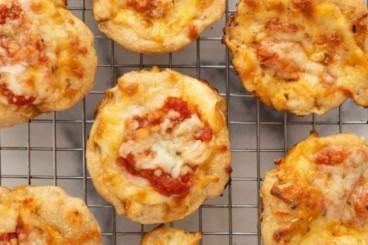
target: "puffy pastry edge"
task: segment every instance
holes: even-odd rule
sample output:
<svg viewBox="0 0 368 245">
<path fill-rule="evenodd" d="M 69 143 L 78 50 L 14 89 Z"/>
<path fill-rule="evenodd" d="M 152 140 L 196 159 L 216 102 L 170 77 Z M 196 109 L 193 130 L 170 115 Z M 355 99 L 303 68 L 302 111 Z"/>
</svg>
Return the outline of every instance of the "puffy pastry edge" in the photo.
<svg viewBox="0 0 368 245">
<path fill-rule="evenodd" d="M 87 26 L 78 18 L 72 14 L 62 5 L 63 0 L 59 0 L 54 3 L 62 15 L 67 19 L 72 19 L 74 22 L 75 33 L 84 33 L 78 36 L 83 44 L 86 44 L 87 54 L 81 59 L 85 72 L 82 79 L 78 79 L 70 77 L 68 86 L 65 90 L 70 90 L 71 92 L 62 91 L 62 94 L 59 100 L 51 103 L 42 103 L 38 105 L 22 106 L 6 105 L 0 104 L 0 128 L 4 128 L 27 122 L 28 120 L 36 117 L 43 113 L 48 113 L 48 112 L 65 110 L 71 107 L 81 100 L 95 85 L 95 74 L 97 66 L 97 56 L 94 47 L 94 36 Z M 58 80 L 64 80 L 64 77 L 57 77 Z M 72 94 L 72 96 L 68 96 L 68 92 Z"/>
<path fill-rule="evenodd" d="M 263 103 L 268 106 L 271 106 L 279 111 L 288 112 L 300 116 L 315 114 L 322 115 L 344 103 L 350 97 L 358 106 L 368 107 L 368 104 L 364 104 L 364 99 L 359 97 L 359 91 L 354 93 L 342 87 L 333 93 L 327 93 L 324 97 L 316 99 L 313 106 L 305 107 L 301 108 L 299 103 L 294 103 L 290 100 L 288 100 L 281 106 L 277 103 L 276 99 L 269 96 L 263 96 L 264 92 L 259 89 L 257 91 L 254 81 L 249 79 L 249 70 L 242 70 L 242 63 L 250 62 L 254 62 L 252 55 L 249 55 L 240 48 L 231 40 L 230 35 L 226 35 L 234 28 L 237 28 L 237 16 L 239 11 L 239 7 L 238 5 L 236 13 L 231 15 L 223 30 L 224 34 L 223 43 L 227 45 L 233 56 L 232 61 L 234 69 L 239 76 L 242 84 L 245 90 L 258 98 Z M 366 5 L 363 0 L 360 4 L 354 0 L 348 0 L 344 1 L 338 0 L 331 0 L 327 1 L 334 4 L 342 10 L 351 6 L 355 6 L 357 9 L 356 13 L 364 12 L 366 9 Z M 284 90 L 290 94 L 296 94 L 292 88 L 288 90 Z M 323 2 L 323 0 L 316 0 L 317 3 Z M 346 16 L 347 19 L 352 16 Z M 361 89 L 365 89 L 364 85 Z M 253 0 L 249 0 L 251 3 Z M 309 1 L 305 0 L 303 1 L 307 2 Z"/>
<path fill-rule="evenodd" d="M 177 237 L 177 240 L 180 240 L 185 235 L 186 239 L 180 241 L 182 242 L 176 245 L 197 245 L 200 241 L 202 237 L 201 233 L 200 232 L 190 233 L 184 230 L 179 228 L 171 227 L 160 226 L 145 234 L 140 244 L 141 245 L 152 245 L 152 242 L 154 242 L 158 240 L 164 244 L 166 244 L 166 235 L 170 235 L 174 237 Z"/>
<path fill-rule="evenodd" d="M 149 54 L 173 52 L 179 51 L 187 45 L 194 41 L 197 37 L 197 36 L 193 37 L 190 33 L 192 28 L 195 30 L 198 36 L 203 32 L 206 28 L 216 22 L 224 15 L 226 2 L 225 0 L 214 0 L 210 7 L 204 11 L 194 19 L 189 22 L 179 34 L 172 37 L 165 38 L 163 43 L 158 43 L 154 41 L 141 38 L 132 28 L 121 25 L 115 24 L 109 15 L 109 3 L 106 3 L 106 0 L 92 0 L 94 15 L 94 17 L 99 23 L 97 27 L 109 37 L 124 47 L 135 52 Z"/>
<path fill-rule="evenodd" d="M 80 199 L 69 195 L 62 189 L 56 186 L 18 186 L 11 189 L 1 186 L 0 187 L 0 204 L 6 205 L 15 201 L 16 204 L 21 201 L 18 199 L 25 196 L 33 198 L 40 217 L 51 223 L 53 222 L 58 224 L 58 232 L 62 233 L 64 239 L 68 233 L 69 238 L 75 236 L 81 239 L 75 242 L 84 242 L 80 244 L 101 244 L 101 237 L 99 225 L 93 215 L 89 210 L 85 203 Z M 83 218 L 85 226 L 81 226 L 72 216 L 78 211 L 78 216 Z M 32 221 L 22 220 L 27 224 L 32 225 Z M 75 222 L 74 227 L 70 227 L 68 224 Z M 17 199 L 13 201 L 12 196 Z M 18 213 L 19 213 L 19 210 L 13 209 Z M 28 215 L 23 217 L 29 217 Z"/>
<path fill-rule="evenodd" d="M 214 175 L 218 177 L 218 181 L 214 183 L 210 183 L 200 192 L 191 193 L 184 199 L 187 206 L 181 205 L 180 208 L 177 204 L 174 210 L 169 210 L 166 203 L 154 205 L 148 205 L 142 204 L 131 199 L 122 200 L 111 190 L 105 184 L 104 180 L 105 173 L 101 165 L 101 160 L 102 156 L 98 145 L 94 139 L 98 126 L 101 122 L 100 114 L 103 110 L 104 106 L 112 102 L 114 96 L 109 96 L 107 93 L 96 110 L 95 121 L 91 129 L 86 149 L 87 165 L 89 172 L 95 187 L 98 193 L 114 206 L 118 214 L 124 214 L 132 220 L 144 224 L 165 223 L 181 219 L 186 216 L 194 212 L 205 200 L 222 194 L 229 179 L 231 167 L 230 144 L 228 134 L 228 130 L 226 125 L 215 135 L 217 143 L 228 146 L 226 152 L 217 153 L 208 166 L 206 173 L 209 175 Z M 206 86 L 204 87 L 205 93 L 215 93 L 217 98 L 216 107 L 226 118 L 226 108 L 220 106 L 221 102 L 225 107 L 225 102 L 223 98 L 215 92 L 213 88 L 206 83 L 196 80 Z M 180 76 L 186 76 L 166 68 L 163 72 L 173 73 Z M 150 71 L 143 70 L 138 73 L 145 73 L 150 80 Z M 225 169 L 229 169 L 228 173 Z"/>
</svg>

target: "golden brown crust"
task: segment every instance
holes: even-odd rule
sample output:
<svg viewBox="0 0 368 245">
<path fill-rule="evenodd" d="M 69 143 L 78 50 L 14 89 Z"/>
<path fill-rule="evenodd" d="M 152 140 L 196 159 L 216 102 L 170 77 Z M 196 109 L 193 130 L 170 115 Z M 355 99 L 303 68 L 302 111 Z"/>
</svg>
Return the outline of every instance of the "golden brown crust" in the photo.
<svg viewBox="0 0 368 245">
<path fill-rule="evenodd" d="M 99 29 L 121 45 L 130 50 L 142 53 L 161 53 L 178 51 L 188 44 L 195 40 L 204 29 L 222 17 L 225 9 L 225 0 L 193 0 L 189 1 L 181 0 L 170 1 L 166 0 L 156 0 L 152 1 L 144 0 L 129 0 L 121 1 L 120 5 L 114 0 L 93 0 L 93 5 L 94 17 L 99 23 Z"/>
<path fill-rule="evenodd" d="M 294 146 L 276 169 L 265 174 L 264 182 L 261 188 L 262 208 L 261 224 L 262 228 L 262 238 L 265 245 L 274 244 L 335 244 L 339 245 L 350 244 L 358 244 L 368 240 L 368 212 L 366 208 L 368 180 L 368 147 L 363 138 L 347 133 L 323 137 L 313 134 L 304 141 Z"/>
<path fill-rule="evenodd" d="M 37 242 L 37 244 L 101 244 L 101 237 L 99 228 L 96 221 L 82 200 L 67 195 L 63 190 L 58 187 L 50 186 L 22 186 L 9 190 L 0 186 L 0 212 L 2 215 L 0 225 L 0 241 L 8 242 L 7 239 L 14 240 L 21 244 L 28 241 Z"/>
<path fill-rule="evenodd" d="M 97 117 L 91 130 L 87 146 L 87 165 L 97 191 L 107 200 L 112 203 L 119 214 L 124 214 L 133 220 L 143 223 L 163 223 L 180 219 L 196 210 L 204 200 L 221 194 L 229 178 L 230 160 L 230 149 L 225 117 L 226 113 L 226 102 L 206 84 L 168 69 L 161 71 L 154 67 L 151 71 L 133 72 L 126 74 L 118 80 L 118 85 L 114 88 L 106 91 L 106 95 L 97 110 Z M 144 178 L 134 177 L 123 168 L 118 166 L 117 161 L 125 135 L 128 131 L 125 127 L 127 120 L 161 108 L 166 99 L 171 96 L 182 98 L 195 108 L 203 120 L 207 121 L 213 132 L 212 139 L 207 143 L 200 143 L 201 147 L 196 147 L 194 151 L 205 146 L 205 152 L 212 152 L 211 156 L 206 155 L 204 159 L 198 161 L 206 161 L 198 166 L 194 174 L 189 194 L 179 200 L 171 196 L 167 196 L 156 191 Z M 186 145 L 183 151 L 188 150 L 190 146 Z"/>
<path fill-rule="evenodd" d="M 331 109 L 340 105 L 347 98 L 353 98 L 358 105 L 368 107 L 367 83 L 368 77 L 368 44 L 367 35 L 368 13 L 366 3 L 362 0 L 298 0 L 276 1 L 271 0 L 259 1 L 244 0 L 239 3 L 236 15 L 232 16 L 225 29 L 224 41 L 232 52 L 234 68 L 239 75 L 246 90 L 255 95 L 263 102 L 274 107 L 278 110 L 291 112 L 297 115 L 322 114 Z"/>
<path fill-rule="evenodd" d="M 11 103 L 8 96 L 0 89 L 0 128 L 9 127 L 15 124 L 22 123 L 43 113 L 62 110 L 69 108 L 79 101 L 91 90 L 94 85 L 94 77 L 97 64 L 97 59 L 94 47 L 93 35 L 84 23 L 69 12 L 65 7 L 65 1 L 45 0 L 47 1 L 33 0 L 20 2 L 16 1 L 14 3 L 22 9 L 22 20 L 30 31 L 28 36 L 32 35 L 36 38 L 42 40 L 42 44 L 37 44 L 34 48 L 39 49 L 47 56 L 46 60 L 37 61 L 28 59 L 25 51 L 23 51 L 25 60 L 15 59 L 8 61 L 6 57 L 1 59 L 2 65 L 6 67 L 17 67 L 19 74 L 13 74 L 13 78 L 13 82 L 5 80 L 0 81 L 0 86 L 4 86 L 8 87 L 10 83 L 14 82 L 14 77 L 18 80 L 17 91 L 10 91 L 17 96 L 35 96 L 35 102 L 19 106 Z M 23 79 L 27 79 L 36 85 L 31 90 L 25 88 Z M 3 0 L 0 4 L 6 4 L 13 1 Z M 21 41 L 13 39 L 14 43 Z M 48 75 L 48 68 L 52 74 Z M 9 25 L 6 22 L 4 26 Z"/>
<path fill-rule="evenodd" d="M 171 227 L 160 226 L 147 233 L 143 238 L 141 242 L 141 245 L 168 245 L 172 244 L 179 245 L 198 245 L 201 239 L 201 233 L 199 232 L 194 233 L 190 233 L 182 229 Z"/>
</svg>

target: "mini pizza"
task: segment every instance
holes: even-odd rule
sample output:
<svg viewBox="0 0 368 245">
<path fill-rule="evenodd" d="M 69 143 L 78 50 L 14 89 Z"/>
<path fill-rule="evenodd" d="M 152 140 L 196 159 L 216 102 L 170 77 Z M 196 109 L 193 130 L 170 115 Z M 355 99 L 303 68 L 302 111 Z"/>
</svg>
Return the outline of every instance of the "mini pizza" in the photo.
<svg viewBox="0 0 368 245">
<path fill-rule="evenodd" d="M 0 244 L 8 245 L 15 244 L 36 244 L 40 245 L 53 244 L 75 244 L 96 245 L 101 244 L 100 230 L 95 219 L 82 200 L 67 195 L 62 189 L 52 186 L 22 186 L 10 190 L 0 186 Z"/>
<path fill-rule="evenodd" d="M 230 151 L 226 118 L 226 104 L 223 98 L 206 82 L 183 75 L 169 69 L 161 71 L 155 66 L 151 71 L 130 72 L 119 78 L 117 86 L 107 91 L 105 96 L 96 112 L 96 119 L 91 130 L 87 146 L 87 165 L 94 184 L 98 192 L 113 205 L 119 214 L 124 214 L 132 220 L 145 224 L 154 223 L 165 223 L 180 219 L 196 210 L 204 200 L 220 195 L 228 181 L 231 170 L 230 165 Z"/>
<path fill-rule="evenodd" d="M 94 17 L 99 23 L 98 27 L 104 33 L 118 43 L 131 51 L 143 53 L 161 53 L 178 51 L 188 44 L 195 40 L 204 29 L 222 17 L 224 13 L 226 0 L 92 0 L 93 6 Z"/>
<path fill-rule="evenodd" d="M 201 239 L 201 233 L 199 232 L 194 233 L 190 233 L 184 230 L 178 228 L 170 227 L 160 226 L 146 234 L 143 238 L 140 245 L 198 245 Z"/>
<path fill-rule="evenodd" d="M 18 123 L 22 123 L 42 113 L 67 109 L 81 99 L 94 85 L 94 77 L 97 61 L 93 41 L 93 35 L 81 20 L 72 15 L 66 8 L 64 0 L 0 0 L 0 128 L 11 126 Z"/>
<path fill-rule="evenodd" d="M 266 173 L 261 191 L 261 197 L 263 201 L 263 206 L 261 222 L 263 241 L 265 245 L 276 244 L 296 244 L 300 245 L 315 244 L 329 244 L 340 245 L 365 244 L 368 240 L 368 146 L 363 138 L 359 138 L 355 135 L 346 133 L 334 135 L 327 137 L 318 137 L 314 134 L 304 141 L 295 146 L 284 159 L 276 161 L 280 165 L 273 171 Z"/>
<path fill-rule="evenodd" d="M 266 105 L 270 105 L 280 111 L 285 111 L 300 115 L 307 115 L 312 113 L 321 114 L 340 105 L 349 97 L 353 99 L 357 105 L 368 107 L 368 44 L 367 33 L 368 13 L 367 6 L 364 0 L 287 0 L 283 1 L 267 0 L 262 1 L 250 0 L 241 0 L 238 5 L 236 15 L 232 16 L 225 29 L 224 41 L 232 52 L 234 68 L 239 75 L 246 90 L 250 93 L 260 98 Z"/>
</svg>

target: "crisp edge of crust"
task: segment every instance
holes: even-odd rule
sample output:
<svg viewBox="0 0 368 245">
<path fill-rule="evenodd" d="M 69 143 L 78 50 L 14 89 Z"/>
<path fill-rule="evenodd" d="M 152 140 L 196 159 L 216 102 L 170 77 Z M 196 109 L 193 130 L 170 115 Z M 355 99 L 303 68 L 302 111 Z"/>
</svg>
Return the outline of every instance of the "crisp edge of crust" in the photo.
<svg viewBox="0 0 368 245">
<path fill-rule="evenodd" d="M 205 200 L 219 195 L 224 191 L 230 175 L 230 172 L 223 171 L 225 169 L 230 168 L 231 161 L 230 150 L 230 143 L 228 137 L 228 130 L 226 126 L 218 132 L 217 141 L 227 145 L 228 149 L 224 152 L 218 154 L 211 160 L 217 164 L 209 164 L 208 170 L 216 174 L 219 179 L 217 183 L 210 183 L 205 187 L 200 194 L 196 192 L 188 199 L 186 210 L 184 212 L 178 208 L 176 213 L 167 209 L 166 203 L 155 205 L 145 205 L 130 199 L 126 200 L 122 200 L 104 183 L 103 179 L 105 174 L 100 164 L 101 162 L 101 154 L 98 145 L 94 142 L 94 137 L 99 124 L 101 122 L 98 112 L 95 121 L 91 129 L 87 144 L 86 156 L 87 160 L 87 166 L 91 177 L 97 192 L 114 206 L 118 214 L 123 214 L 135 221 L 144 224 L 165 223 L 181 219 L 195 211 L 203 202 Z M 105 95 L 97 109 L 100 113 L 104 106 L 112 101 L 112 99 Z M 219 108 L 225 116 L 226 115 L 225 108 Z M 213 88 L 206 83 L 200 82 L 202 83 L 210 88 L 214 92 Z M 172 72 L 177 73 L 167 68 L 164 72 Z M 223 98 L 218 95 L 219 100 L 223 102 Z M 143 70 L 142 72 L 148 72 Z"/>
<path fill-rule="evenodd" d="M 73 90 L 74 94 L 72 98 L 62 95 L 60 99 L 54 102 L 48 103 L 42 103 L 38 105 L 28 106 L 22 106 L 20 107 L 12 105 L 6 105 L 0 104 L 0 128 L 5 128 L 24 123 L 31 119 L 36 117 L 43 113 L 48 113 L 48 112 L 65 110 L 71 107 L 81 100 L 95 85 L 95 74 L 97 66 L 97 56 L 94 47 L 94 36 L 87 26 L 78 18 L 65 9 L 66 5 L 62 5 L 58 2 L 53 3 L 63 15 L 73 19 L 76 33 L 84 33 L 80 37 L 87 45 L 88 52 L 83 61 L 87 61 L 89 63 L 83 63 L 86 70 L 84 78 L 82 80 L 76 79 L 70 79 L 70 85 L 65 89 L 69 89 Z M 73 89 L 74 86 L 78 88 Z"/>
<path fill-rule="evenodd" d="M 224 14 L 226 1 L 222 0 L 214 0 L 210 7 L 204 11 L 194 19 L 190 21 L 186 27 L 176 36 L 166 38 L 164 42 L 160 43 L 147 39 L 138 36 L 134 29 L 120 25 L 115 24 L 113 20 L 106 17 L 104 18 L 100 18 L 98 13 L 95 9 L 104 4 L 104 0 L 93 0 L 94 17 L 99 22 L 98 27 L 100 31 L 104 32 L 107 36 L 126 48 L 132 51 L 140 53 L 151 54 L 175 52 L 179 51 L 195 39 L 189 37 L 189 33 L 191 32 L 191 28 L 194 28 L 198 35 L 198 36 L 209 26 L 221 18 Z M 107 4 L 105 4 L 104 8 L 108 8 Z"/>
</svg>

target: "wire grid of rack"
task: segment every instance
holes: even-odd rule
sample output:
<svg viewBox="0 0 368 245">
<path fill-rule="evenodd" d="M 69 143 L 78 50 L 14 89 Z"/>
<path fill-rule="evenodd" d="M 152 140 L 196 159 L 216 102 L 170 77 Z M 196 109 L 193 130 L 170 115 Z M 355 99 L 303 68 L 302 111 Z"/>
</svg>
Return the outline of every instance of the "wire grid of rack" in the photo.
<svg viewBox="0 0 368 245">
<path fill-rule="evenodd" d="M 99 32 L 93 19 L 90 0 L 68 0 L 68 8 L 88 25 L 94 33 L 99 62 L 96 78 L 96 86 L 85 99 L 69 110 L 44 115 L 25 124 L 0 130 L 0 184 L 9 187 L 28 184 L 37 185 L 57 185 L 65 189 L 69 194 L 82 198 L 96 217 L 102 230 L 103 244 L 138 244 L 143 234 L 152 229 L 155 225 L 140 225 L 130 221 L 124 217 L 115 215 L 114 209 L 96 193 L 86 169 L 85 145 L 89 130 L 93 122 L 93 113 L 105 90 L 115 85 L 116 78 L 129 71 L 143 68 L 148 69 L 153 65 L 161 67 L 169 67 L 183 73 L 208 80 L 226 98 L 228 106 L 228 124 L 230 130 L 233 174 L 230 183 L 222 196 L 205 202 L 198 211 L 182 220 L 171 224 L 192 231 L 201 231 L 203 235 L 202 244 L 208 245 L 243 244 L 261 244 L 258 219 L 259 215 L 259 198 L 258 193 L 264 172 L 273 169 L 273 160 L 283 156 L 291 146 L 308 136 L 313 128 L 323 135 L 349 131 L 367 137 L 368 115 L 366 110 L 356 106 L 350 101 L 323 116 L 296 117 L 285 113 L 281 113 L 263 105 L 253 96 L 245 93 L 231 66 L 230 56 L 225 46 L 221 44 L 222 30 L 229 15 L 235 11 L 236 0 L 228 0 L 226 14 L 223 19 L 204 32 L 198 40 L 178 53 L 148 56 L 129 52 L 115 43 Z"/>
</svg>

